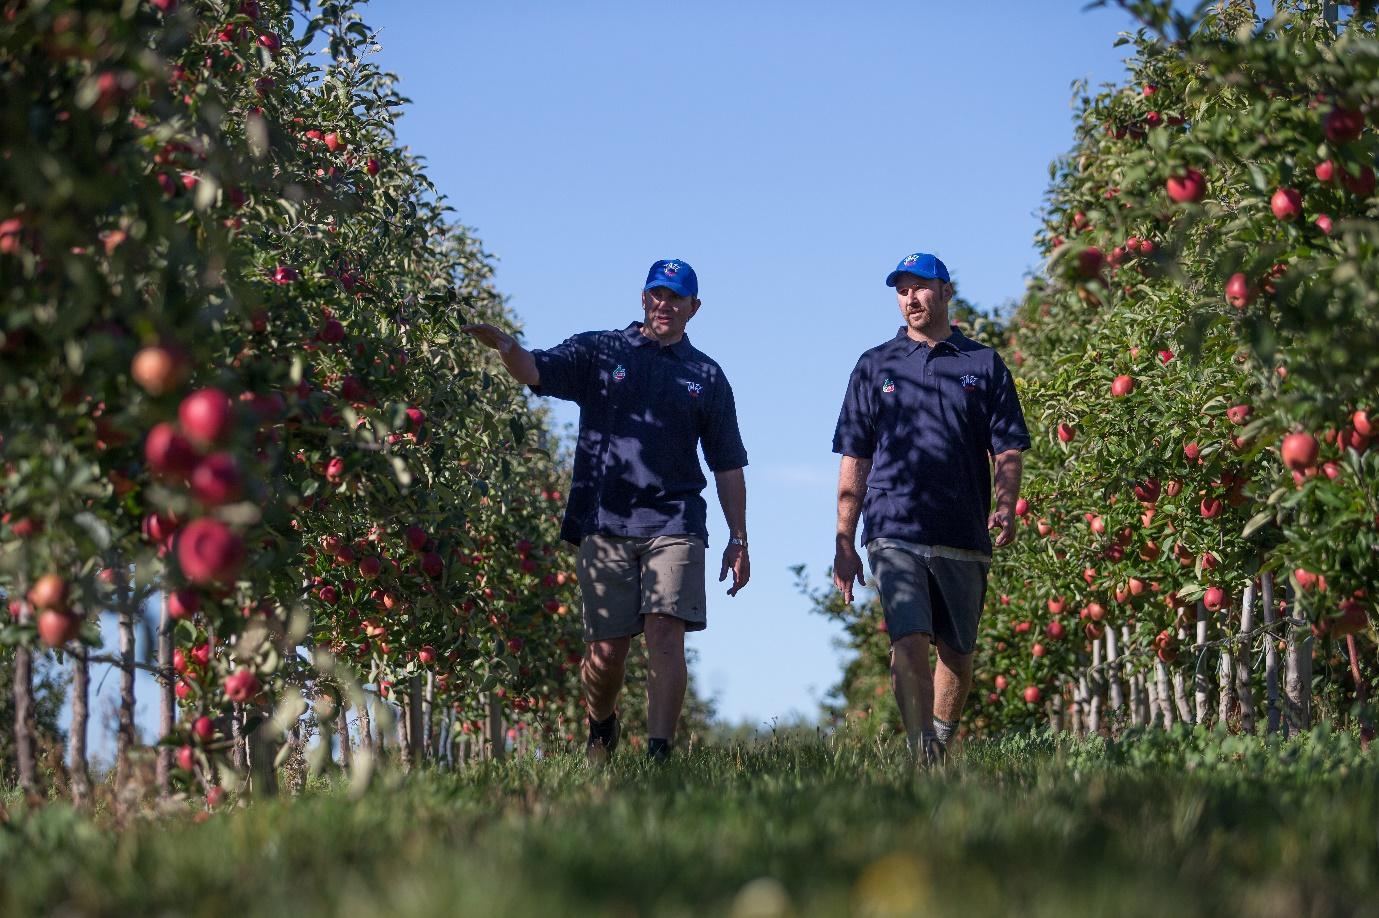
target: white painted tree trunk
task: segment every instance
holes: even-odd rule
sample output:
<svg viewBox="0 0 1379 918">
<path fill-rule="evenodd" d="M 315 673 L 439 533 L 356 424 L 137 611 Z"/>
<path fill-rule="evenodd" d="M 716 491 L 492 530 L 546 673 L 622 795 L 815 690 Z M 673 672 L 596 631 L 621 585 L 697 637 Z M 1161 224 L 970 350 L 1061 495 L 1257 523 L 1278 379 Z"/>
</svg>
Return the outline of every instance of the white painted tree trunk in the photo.
<svg viewBox="0 0 1379 918">
<path fill-rule="evenodd" d="M 1203 723 L 1207 722 L 1210 703 L 1210 683 L 1207 669 L 1203 664 L 1202 655 L 1205 651 L 1204 646 L 1209 638 L 1209 621 L 1208 612 L 1203 601 L 1199 599 L 1196 604 L 1196 631 L 1194 647 L 1195 664 L 1194 669 L 1195 715 L 1192 722 Z"/>
<path fill-rule="evenodd" d="M 1272 629 L 1267 634 L 1265 653 L 1266 708 L 1267 722 L 1267 733 L 1279 732 L 1281 716 L 1279 700 L 1279 664 L 1276 632 Z M 1263 620 L 1266 626 L 1272 626 L 1277 620 L 1277 607 L 1274 596 L 1272 574 L 1265 571 L 1260 579 Z"/>
<path fill-rule="evenodd" d="M 1172 728 L 1175 721 L 1173 707 L 1173 696 L 1167 664 L 1161 660 L 1156 660 L 1156 683 L 1154 688 L 1158 703 L 1162 726 L 1166 730 Z"/>
<path fill-rule="evenodd" d="M 1105 634 L 1107 667 L 1106 668 L 1108 686 L 1109 708 L 1115 714 L 1119 714 L 1124 704 L 1124 698 L 1121 675 L 1118 662 L 1117 632 L 1114 627 L 1108 627 Z"/>
</svg>

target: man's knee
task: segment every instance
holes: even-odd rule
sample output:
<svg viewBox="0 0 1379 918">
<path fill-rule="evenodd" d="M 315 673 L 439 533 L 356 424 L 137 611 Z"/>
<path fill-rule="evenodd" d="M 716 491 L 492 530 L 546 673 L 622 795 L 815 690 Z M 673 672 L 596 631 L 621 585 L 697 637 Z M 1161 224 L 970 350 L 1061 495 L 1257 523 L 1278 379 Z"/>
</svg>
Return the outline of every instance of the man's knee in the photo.
<svg viewBox="0 0 1379 918">
<path fill-rule="evenodd" d="M 587 669 L 598 674 L 617 672 L 623 668 L 630 649 L 630 637 L 588 642 L 586 649 L 584 664 Z"/>
<path fill-rule="evenodd" d="M 645 636 L 648 651 L 652 653 L 663 652 L 673 652 L 678 648 L 683 650 L 686 622 L 673 616 L 661 614 L 647 614 L 644 619 Z"/>
<path fill-rule="evenodd" d="M 891 646 L 892 658 L 893 663 L 912 667 L 923 664 L 927 670 L 930 647 L 930 636 L 923 633 L 913 633 L 904 636 L 894 641 Z"/>
<path fill-rule="evenodd" d="M 943 666 L 962 678 L 966 678 L 972 674 L 974 658 L 974 652 L 962 653 L 942 642 L 936 642 L 939 659 Z"/>
</svg>

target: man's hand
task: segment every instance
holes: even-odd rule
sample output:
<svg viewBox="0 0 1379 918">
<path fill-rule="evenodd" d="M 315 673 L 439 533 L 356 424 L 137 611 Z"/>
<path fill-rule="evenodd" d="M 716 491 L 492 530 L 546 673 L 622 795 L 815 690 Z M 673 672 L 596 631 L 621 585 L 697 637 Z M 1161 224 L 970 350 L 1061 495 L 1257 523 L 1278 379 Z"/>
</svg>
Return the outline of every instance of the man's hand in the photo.
<svg viewBox="0 0 1379 918">
<path fill-rule="evenodd" d="M 462 325 L 461 330 L 469 334 L 485 345 L 502 353 L 511 348 L 517 342 L 511 335 L 490 324 L 484 323 Z"/>
<path fill-rule="evenodd" d="M 739 545 L 729 544 L 724 550 L 721 570 L 718 582 L 723 582 L 731 570 L 733 577 L 732 585 L 727 591 L 727 595 L 733 597 L 747 584 L 750 578 L 750 564 L 747 547 Z"/>
<path fill-rule="evenodd" d="M 853 582 L 860 586 L 865 586 L 865 578 L 861 559 L 854 545 L 849 541 L 845 541 L 840 537 L 836 546 L 833 570 L 833 578 L 836 588 L 841 591 L 846 602 L 850 604 L 853 600 Z"/>
<path fill-rule="evenodd" d="M 998 509 L 990 515 L 988 522 L 988 530 L 999 527 L 1000 531 L 994 543 L 996 547 L 1004 547 L 1012 543 L 1016 539 L 1018 532 L 1015 522 L 1014 514 L 1010 510 Z"/>
</svg>

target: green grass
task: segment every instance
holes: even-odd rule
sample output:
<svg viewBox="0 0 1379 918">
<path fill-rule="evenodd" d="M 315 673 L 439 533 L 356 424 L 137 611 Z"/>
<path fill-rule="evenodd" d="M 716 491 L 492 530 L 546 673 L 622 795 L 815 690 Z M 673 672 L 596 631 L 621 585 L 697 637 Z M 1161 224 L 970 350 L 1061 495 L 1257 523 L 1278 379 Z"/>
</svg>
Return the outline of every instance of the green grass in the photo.
<svg viewBox="0 0 1379 918">
<path fill-rule="evenodd" d="M 405 915 L 687 914 L 1182 915 L 1379 915 L 1379 759 L 1349 735 L 1318 732 L 1286 744 L 1205 732 L 1133 735 L 1113 744 L 1029 735 L 971 744 L 944 774 L 913 772 L 899 748 L 846 738 L 829 743 L 789 740 L 696 750 L 661 768 L 622 752 L 610 768 L 592 775 L 577 757 L 529 760 L 381 781 L 359 802 L 326 784 L 300 797 L 228 810 L 199 825 L 186 816 L 139 819 L 117 829 L 108 817 L 87 818 L 57 804 L 13 818 L 0 831 L 0 914 Z"/>
</svg>

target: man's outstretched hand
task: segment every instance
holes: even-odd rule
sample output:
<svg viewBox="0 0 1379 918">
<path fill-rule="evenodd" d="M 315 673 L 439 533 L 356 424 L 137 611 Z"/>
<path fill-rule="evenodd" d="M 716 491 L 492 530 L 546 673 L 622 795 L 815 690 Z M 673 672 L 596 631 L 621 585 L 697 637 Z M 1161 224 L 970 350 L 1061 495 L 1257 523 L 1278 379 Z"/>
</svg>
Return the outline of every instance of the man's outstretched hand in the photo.
<svg viewBox="0 0 1379 918">
<path fill-rule="evenodd" d="M 727 595 L 734 596 L 747 584 L 750 578 L 750 563 L 747 548 L 743 546 L 731 544 L 725 547 L 722 563 L 722 567 L 718 581 L 723 582 L 731 570 L 733 578 L 732 586 L 727 590 Z"/>
<path fill-rule="evenodd" d="M 833 570 L 833 578 L 836 588 L 841 591 L 847 604 L 853 602 L 853 585 L 865 586 L 865 578 L 861 559 L 854 545 L 849 542 L 845 542 L 840 538 L 836 546 Z"/>
<path fill-rule="evenodd" d="M 502 352 L 510 348 L 516 341 L 510 334 L 490 324 L 484 323 L 462 325 L 461 330 L 469 334 L 488 347 Z"/>
</svg>

